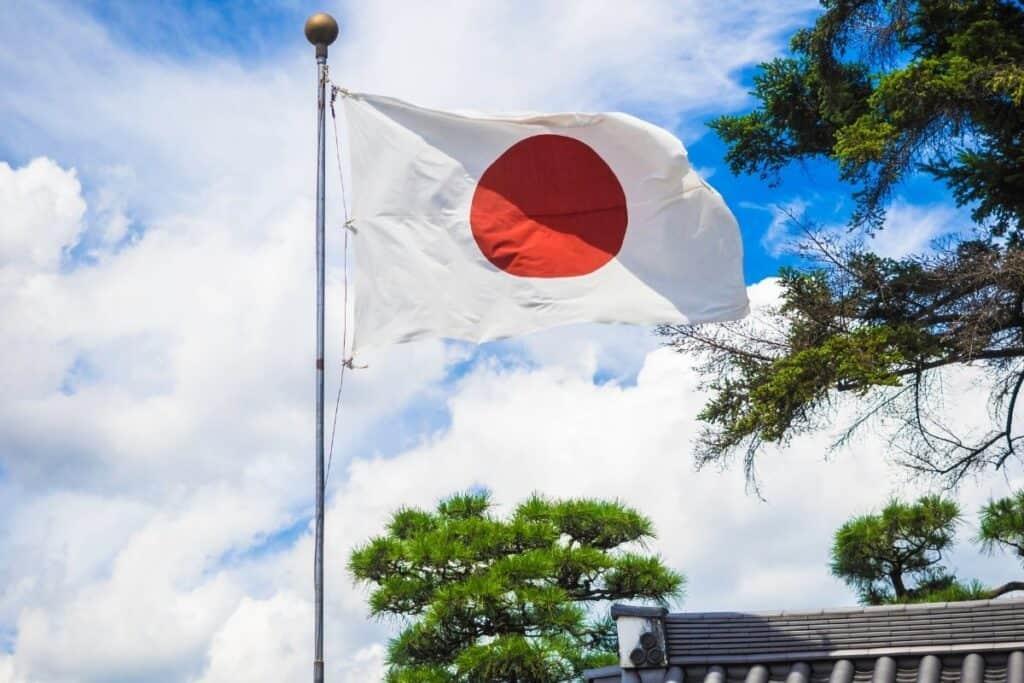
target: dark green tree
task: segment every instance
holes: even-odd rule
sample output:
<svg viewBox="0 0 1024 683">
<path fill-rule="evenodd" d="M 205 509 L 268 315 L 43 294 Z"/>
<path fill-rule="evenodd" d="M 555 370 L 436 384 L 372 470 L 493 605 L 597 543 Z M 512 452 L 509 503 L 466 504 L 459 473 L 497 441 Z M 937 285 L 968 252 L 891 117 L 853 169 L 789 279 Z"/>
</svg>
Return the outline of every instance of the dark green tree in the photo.
<svg viewBox="0 0 1024 683">
<path fill-rule="evenodd" d="M 930 601 L 940 597 L 944 600 L 968 599 L 979 596 L 984 589 L 976 584 L 961 584 L 942 564 L 943 553 L 953 546 L 956 527 L 960 521 L 960 512 L 956 503 L 938 496 L 926 496 L 913 503 L 906 503 L 893 498 L 879 514 L 867 514 L 850 519 L 836 531 L 832 548 L 831 571 L 857 591 L 860 600 L 866 604 Z"/>
<path fill-rule="evenodd" d="M 1011 496 L 996 500 L 992 500 L 981 509 L 980 516 L 980 527 L 977 539 L 985 551 L 991 553 L 997 548 L 1012 552 L 1024 565 L 1024 489 Z M 1024 591 L 1024 581 L 1012 581 L 999 588 L 1000 592 Z"/>
<path fill-rule="evenodd" d="M 1011 496 L 997 500 L 992 500 L 982 508 L 980 516 L 980 530 L 978 539 L 985 551 L 992 552 L 998 547 L 1012 552 L 1024 563 L 1024 489 Z"/>
<path fill-rule="evenodd" d="M 953 486 L 966 474 L 1004 465 L 1023 437 L 1014 426 L 1014 409 L 1024 381 L 1024 6 L 1016 0 L 826 0 L 815 24 L 793 36 L 790 55 L 761 65 L 752 90 L 760 105 L 751 113 L 717 118 L 710 125 L 728 145 L 727 161 L 735 173 L 755 173 L 775 184 L 785 166 L 810 159 L 831 160 L 852 189 L 855 207 L 848 232 L 826 231 L 793 217 L 803 236 L 794 247 L 800 265 L 781 272 L 782 303 L 761 322 L 699 327 L 667 326 L 660 329 L 679 350 L 703 354 L 711 397 L 700 416 L 708 424 L 698 447 L 698 462 L 717 462 L 741 452 L 749 477 L 764 443 L 784 443 L 794 435 L 829 424 L 837 391 L 855 395 L 862 409 L 852 428 L 879 416 L 894 422 L 892 450 L 901 463 Z M 972 221 L 931 255 L 885 259 L 870 251 L 870 237 L 884 226 L 887 203 L 903 178 L 924 174 L 945 185 L 956 202 L 971 209 Z M 935 417 L 944 392 L 935 372 L 953 364 L 988 368 L 993 420 L 987 432 L 955 433 Z"/>
<path fill-rule="evenodd" d="M 576 679 L 584 668 L 615 662 L 615 627 L 606 617 L 593 617 L 595 604 L 611 600 L 644 600 L 662 603 L 681 594 L 683 575 L 665 567 L 658 557 L 631 549 L 654 537 L 650 520 L 618 502 L 594 500 L 549 500 L 535 495 L 515 508 L 506 520 L 496 516 L 488 493 L 465 493 L 441 501 L 434 512 L 404 507 L 392 516 L 386 533 L 353 550 L 348 567 L 357 580 L 372 585 L 369 603 L 371 615 L 404 617 L 405 628 L 389 643 L 387 680 L 394 683 L 462 681 L 551 683 Z"/>
<path fill-rule="evenodd" d="M 880 513 L 857 516 L 849 520 L 836 531 L 831 552 L 831 572 L 855 589 L 862 603 L 871 604 L 953 601 L 994 598 L 1012 591 L 1024 590 L 1024 582 L 1012 581 L 991 589 L 976 580 L 962 581 L 942 564 L 943 554 L 953 547 L 957 528 L 961 521 L 960 509 L 954 501 L 932 494 L 909 504 L 893 498 Z M 1024 546 L 1024 492 L 1015 497 L 991 502 L 982 511 L 979 539 L 984 549 L 991 551 L 997 546 L 1012 548 L 1022 556 L 1019 546 Z"/>
</svg>

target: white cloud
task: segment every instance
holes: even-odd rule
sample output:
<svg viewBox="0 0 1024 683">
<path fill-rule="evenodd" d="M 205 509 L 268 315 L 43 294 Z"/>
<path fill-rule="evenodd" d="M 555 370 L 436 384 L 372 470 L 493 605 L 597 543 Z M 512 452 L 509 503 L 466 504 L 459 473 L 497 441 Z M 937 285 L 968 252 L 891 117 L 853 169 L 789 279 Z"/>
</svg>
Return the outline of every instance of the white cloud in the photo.
<svg viewBox="0 0 1024 683">
<path fill-rule="evenodd" d="M 280 594 L 265 600 L 243 598 L 236 609 L 213 638 L 210 647 L 208 668 L 199 679 L 199 683 L 235 683 L 269 681 L 296 681 L 307 677 L 311 665 L 307 655 L 309 628 L 313 614 L 310 603 L 300 594 Z M 264 646 L 255 648 L 250 645 L 255 643 Z"/>
<path fill-rule="evenodd" d="M 965 211 L 949 204 L 940 203 L 921 205 L 911 203 L 905 197 L 897 197 L 888 208 L 883 228 L 866 237 L 860 230 L 851 232 L 848 225 L 825 222 L 821 228 L 824 233 L 833 236 L 840 242 L 855 243 L 884 257 L 897 259 L 915 255 L 925 255 L 933 252 L 937 243 L 949 236 L 966 233 L 973 224 Z M 761 244 L 768 253 L 777 257 L 791 250 L 802 238 L 799 224 L 817 225 L 813 210 L 818 198 L 795 197 L 783 202 L 764 205 L 748 202 L 740 202 L 740 206 L 770 213 L 772 218 L 761 238 Z"/>
<path fill-rule="evenodd" d="M 793 221 L 803 221 L 806 213 L 811 203 L 799 196 L 783 202 L 764 205 L 748 202 L 740 202 L 740 206 L 769 213 L 772 218 L 760 241 L 762 247 L 772 256 L 777 257 L 781 255 L 791 248 L 795 237 L 793 229 Z"/>
<path fill-rule="evenodd" d="M 0 681 L 7 683 L 23 683 L 24 679 L 16 676 L 14 665 L 14 657 L 9 655 L 4 655 L 0 654 Z"/>
<path fill-rule="evenodd" d="M 693 471 L 690 447 L 698 425 L 693 418 L 705 399 L 691 360 L 664 348 L 647 354 L 635 387 L 595 386 L 588 378 L 554 367 L 524 371 L 484 365 L 468 377 L 449 401 L 453 424 L 442 436 L 396 458 L 355 461 L 332 514 L 357 525 L 347 542 L 380 530 L 391 499 L 425 506 L 453 490 L 476 485 L 489 486 L 506 509 L 536 489 L 555 496 L 589 495 L 621 498 L 653 516 L 660 533 L 658 545 L 670 562 L 690 573 L 692 592 L 686 607 L 697 609 L 800 607 L 848 602 L 851 594 L 827 575 L 826 565 L 831 532 L 850 515 L 881 505 L 892 492 L 909 495 L 920 487 L 908 486 L 886 462 L 884 438 L 868 433 L 828 463 L 824 457 L 834 435 L 828 432 L 799 439 L 787 451 L 766 453 L 759 469 L 767 504 L 744 494 L 741 472 Z M 984 497 L 969 485 L 962 494 L 969 512 Z M 776 582 L 774 592 L 742 588 Z M 331 541 L 346 546 L 346 536 L 338 534 Z"/>
<path fill-rule="evenodd" d="M 745 88 L 735 79 L 736 71 L 762 60 L 780 48 L 780 30 L 807 16 L 815 3 L 675 2 L 626 3 L 606 1 L 551 3 L 535 0 L 511 5 L 471 4 L 449 0 L 428 5 L 403 2 L 380 2 L 343 14 L 343 33 L 338 45 L 335 78 L 354 88 L 411 98 L 426 105 L 499 110 L 545 109 L 591 110 L 617 106 L 643 112 L 662 123 L 682 123 L 690 134 L 699 134 L 700 127 L 692 125 L 693 116 L 737 106 L 746 100 Z"/>
<path fill-rule="evenodd" d="M 46 272 L 55 270 L 60 264 L 62 255 L 77 242 L 85 209 L 85 203 L 81 196 L 81 186 L 73 170 L 64 170 L 49 159 L 38 158 L 19 169 L 13 169 L 7 163 L 0 161 L 0 256 L 0 284 L 10 286 L 22 283 L 13 281 L 15 276 L 38 270 Z"/>
<path fill-rule="evenodd" d="M 910 203 L 904 198 L 898 198 L 888 210 L 884 229 L 877 232 L 866 245 L 871 250 L 885 257 L 896 258 L 930 253 L 933 249 L 934 243 L 944 237 L 964 232 L 973 225 L 964 211 L 947 204 L 915 205 Z"/>
</svg>

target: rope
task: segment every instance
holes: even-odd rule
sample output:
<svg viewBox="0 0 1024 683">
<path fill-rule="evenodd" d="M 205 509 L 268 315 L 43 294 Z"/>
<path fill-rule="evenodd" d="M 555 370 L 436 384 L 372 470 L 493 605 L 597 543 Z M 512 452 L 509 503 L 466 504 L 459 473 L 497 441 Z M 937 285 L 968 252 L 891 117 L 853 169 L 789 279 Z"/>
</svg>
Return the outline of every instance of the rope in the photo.
<svg viewBox="0 0 1024 683">
<path fill-rule="evenodd" d="M 350 227 L 351 219 L 350 219 L 340 155 L 340 148 L 338 140 L 338 136 L 337 121 L 335 107 L 335 102 L 339 93 L 348 96 L 348 91 L 332 83 L 331 84 L 331 91 L 330 106 L 335 146 L 336 150 L 336 158 L 339 176 L 339 182 L 341 186 L 341 193 L 346 227 Z"/>
<path fill-rule="evenodd" d="M 345 309 L 343 314 L 342 341 L 342 361 L 340 371 L 338 388 L 333 416 L 328 459 L 324 482 L 329 481 L 333 456 L 334 445 L 346 368 L 351 367 L 352 359 L 347 357 L 347 316 L 348 264 L 348 231 L 345 229 L 344 244 L 344 277 L 343 298 Z"/>
<path fill-rule="evenodd" d="M 332 84 L 330 106 L 338 172 L 345 221 L 343 225 L 344 238 L 343 247 L 343 312 L 342 335 L 342 360 L 330 439 L 329 453 L 325 477 L 325 483 L 329 480 L 333 458 L 333 452 L 346 368 L 354 369 L 353 360 L 348 354 L 348 264 L 349 236 L 350 232 L 355 232 L 349 212 L 341 161 L 335 102 L 338 93 L 343 90 Z"/>
</svg>

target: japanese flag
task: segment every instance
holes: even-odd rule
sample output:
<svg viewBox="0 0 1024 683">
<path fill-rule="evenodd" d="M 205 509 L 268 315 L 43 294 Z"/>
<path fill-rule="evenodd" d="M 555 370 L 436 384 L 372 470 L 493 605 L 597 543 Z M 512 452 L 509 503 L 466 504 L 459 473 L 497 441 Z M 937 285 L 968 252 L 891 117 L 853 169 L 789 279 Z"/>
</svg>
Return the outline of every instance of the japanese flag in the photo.
<svg viewBox="0 0 1024 683">
<path fill-rule="evenodd" d="M 666 131 L 626 114 L 468 115 L 420 108 L 392 98 L 352 93 L 343 97 L 350 143 L 356 259 L 355 348 L 363 348 L 436 336 L 483 342 L 548 327 L 583 321 L 632 324 L 699 323 L 738 319 L 749 311 L 742 273 L 742 248 L 736 222 L 720 195 L 693 171 L 682 143 Z"/>
</svg>

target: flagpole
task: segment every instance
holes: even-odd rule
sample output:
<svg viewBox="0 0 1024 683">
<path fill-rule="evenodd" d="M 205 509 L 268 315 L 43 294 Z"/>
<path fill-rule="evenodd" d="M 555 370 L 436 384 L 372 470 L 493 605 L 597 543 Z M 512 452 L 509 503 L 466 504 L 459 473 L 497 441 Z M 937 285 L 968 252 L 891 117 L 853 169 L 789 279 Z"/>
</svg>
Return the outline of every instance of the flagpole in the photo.
<svg viewBox="0 0 1024 683">
<path fill-rule="evenodd" d="M 327 13 L 318 13 L 309 17 L 305 25 L 305 34 L 310 43 L 314 45 L 317 68 L 317 175 L 316 198 L 316 358 L 315 362 L 316 410 L 316 442 L 315 446 L 316 466 L 316 508 L 314 566 L 315 617 L 314 638 L 314 683 L 324 683 L 323 642 L 323 558 L 325 477 L 324 470 L 324 343 L 325 297 L 325 126 L 326 92 L 328 77 L 327 59 L 328 47 L 337 37 L 339 30 L 336 20 Z"/>
</svg>

